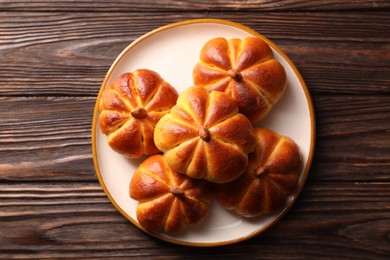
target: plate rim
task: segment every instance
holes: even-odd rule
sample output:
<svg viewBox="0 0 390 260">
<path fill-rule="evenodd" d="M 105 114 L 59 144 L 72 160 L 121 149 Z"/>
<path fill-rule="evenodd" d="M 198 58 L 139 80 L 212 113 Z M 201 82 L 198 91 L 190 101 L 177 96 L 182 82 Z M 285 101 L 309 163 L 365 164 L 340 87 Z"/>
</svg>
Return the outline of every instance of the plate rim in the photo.
<svg viewBox="0 0 390 260">
<path fill-rule="evenodd" d="M 294 63 L 291 60 L 279 47 L 266 37 L 254 30 L 242 24 L 228 20 L 211 18 L 203 18 L 201 19 L 195 19 L 185 20 L 168 24 L 157 28 L 139 37 L 128 45 L 116 58 L 107 72 L 101 85 L 96 99 L 93 113 L 91 137 L 93 162 L 97 178 L 104 192 L 114 207 L 129 221 L 139 229 L 152 236 L 167 242 L 180 245 L 198 247 L 209 247 L 222 246 L 237 243 L 251 238 L 265 231 L 276 223 L 288 212 L 299 196 L 305 184 L 312 164 L 314 153 L 316 133 L 316 128 L 314 108 L 310 93 L 304 80 Z M 102 91 L 113 71 L 119 62 L 130 50 L 143 41 L 148 38 L 163 31 L 182 26 L 200 23 L 212 23 L 225 25 L 237 28 L 263 40 L 282 56 L 291 67 L 298 79 L 304 92 L 309 110 L 311 132 L 310 141 L 310 146 L 306 165 L 303 171 L 301 182 L 290 201 L 274 219 L 262 227 L 244 236 L 225 241 L 209 242 L 198 242 L 184 241 L 146 230 L 134 219 L 121 208 L 113 198 L 103 180 L 98 161 L 96 140 L 97 136 L 97 119 L 99 112 L 99 100 L 101 99 Z"/>
</svg>

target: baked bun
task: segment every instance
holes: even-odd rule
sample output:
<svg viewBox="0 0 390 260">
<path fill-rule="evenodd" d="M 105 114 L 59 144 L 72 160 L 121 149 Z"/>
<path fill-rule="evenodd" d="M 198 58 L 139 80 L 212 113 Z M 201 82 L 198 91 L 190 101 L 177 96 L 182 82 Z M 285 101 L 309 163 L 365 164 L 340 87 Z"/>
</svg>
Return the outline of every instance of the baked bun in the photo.
<svg viewBox="0 0 390 260">
<path fill-rule="evenodd" d="M 209 210 L 211 201 L 211 193 L 209 183 L 203 180 L 195 180 L 176 172 L 169 168 L 162 155 L 151 155 L 140 164 L 133 176 L 130 185 L 130 197 L 139 201 L 136 211 L 137 218 L 141 226 L 150 231 L 164 231 L 170 233 L 177 233 L 189 226 L 197 223 L 204 219 Z"/>
<path fill-rule="evenodd" d="M 209 91 L 216 90 L 225 92 L 237 101 L 241 113 L 248 117 L 252 123 L 264 117 L 281 97 L 285 90 L 287 85 L 286 74 L 282 65 L 274 58 L 273 53 L 269 45 L 260 38 L 252 37 L 248 37 L 242 40 L 236 39 L 214 38 L 207 42 L 200 51 L 200 61 L 194 66 L 193 75 L 194 84 L 204 87 Z"/>
<path fill-rule="evenodd" d="M 176 104 L 171 110 L 171 112 L 164 116 L 157 124 L 154 137 L 156 145 L 163 152 L 169 166 L 174 170 L 196 179 L 205 179 L 211 182 L 223 183 L 231 181 L 239 177 L 245 170 L 247 166 L 248 158 L 247 154 L 254 150 L 255 142 L 255 137 L 251 122 L 243 115 L 238 112 L 238 108 L 236 102 L 227 95 L 222 92 L 216 91 L 209 92 L 205 89 L 201 87 L 190 87 L 180 94 Z"/>
<path fill-rule="evenodd" d="M 178 95 L 175 89 L 168 83 L 164 81 L 160 75 L 153 71 L 144 69 L 133 71 L 122 75 L 110 85 L 104 89 L 102 93 L 99 106 L 100 112 L 100 127 L 103 133 L 107 135 L 109 144 L 113 150 L 129 158 L 135 158 L 160 152 L 154 144 L 153 137 L 155 125 L 162 116 L 168 113 L 170 109 L 176 102 Z"/>
<path fill-rule="evenodd" d="M 224 208 L 235 211 L 240 215 L 246 217 L 253 217 L 274 212 L 281 209 L 286 203 L 289 197 L 296 189 L 301 168 L 302 162 L 298 146 L 289 138 L 278 134 L 270 130 L 262 128 L 256 128 L 255 131 L 257 138 L 257 142 L 255 152 L 249 155 L 249 162 L 247 171 L 234 182 L 223 184 L 213 186 L 213 191 L 217 200 Z"/>
</svg>

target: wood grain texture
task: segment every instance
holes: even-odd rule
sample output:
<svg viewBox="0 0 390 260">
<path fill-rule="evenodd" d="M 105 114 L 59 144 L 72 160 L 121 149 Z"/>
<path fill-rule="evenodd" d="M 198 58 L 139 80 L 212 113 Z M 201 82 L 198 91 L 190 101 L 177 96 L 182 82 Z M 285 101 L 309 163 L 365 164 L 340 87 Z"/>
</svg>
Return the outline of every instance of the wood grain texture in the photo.
<svg viewBox="0 0 390 260">
<path fill-rule="evenodd" d="M 0 259 L 225 259 L 390 259 L 390 253 L 390 26 L 390 2 L 386 0 L 350 0 L 290 1 L 256 0 L 244 1 L 222 0 L 215 1 L 123 0 L 104 1 L 100 0 L 22 1 L 0 0 Z M 230 20 L 248 26 L 272 40 L 293 60 L 305 80 L 313 100 L 316 118 L 316 144 L 313 163 L 306 183 L 298 199 L 289 212 L 274 226 L 249 240 L 237 244 L 214 248 L 192 248 L 170 244 L 147 235 L 130 223 L 114 208 L 99 184 L 94 168 L 91 147 L 92 116 L 96 97 L 103 79 L 114 59 L 126 46 L 145 33 L 169 23 L 198 18 L 216 18 Z"/>
<path fill-rule="evenodd" d="M 81 1 L 69 0 L 56 1 L 44 0 L 24 1 L 0 0 L 0 10 L 7 10 L 18 11 L 22 10 L 31 11 L 84 11 L 93 12 L 100 11 L 104 12 L 111 11 L 135 11 L 139 10 L 158 11 L 164 10 L 171 11 L 199 11 L 240 10 L 255 11 L 292 10 L 337 10 L 341 10 L 382 9 L 390 7 L 390 3 L 385 0 L 341 0 L 343 1 L 333 0 L 310 1 L 294 0 L 290 1 L 286 0 L 279 1 L 271 0 L 247 0 L 243 1 L 227 0 L 208 1 L 206 0 L 182 0 L 178 1 L 158 0 L 150 0 L 146 1 L 140 0 L 133 0 L 129 1 L 121 0 L 116 0 L 112 1 L 108 4 L 103 0 L 85 0 Z"/>
<path fill-rule="evenodd" d="M 126 46 L 142 35 L 163 25 L 188 19 L 215 17 L 216 14 L 139 13 L 21 13 L 0 13 L 0 95 L 5 96 L 96 96 L 101 83 L 112 62 Z M 296 13 L 220 13 L 217 17 L 242 23 L 270 38 L 289 56 L 301 72 L 312 93 L 343 94 L 390 94 L 390 17 L 384 12 L 345 13 L 341 16 L 334 13 L 317 13 L 308 14 Z"/>
<path fill-rule="evenodd" d="M 92 117 L 95 100 L 91 98 L 61 98 L 44 97 L 40 98 L 0 98 L 0 112 L 1 116 L 0 123 L 0 179 L 5 180 L 78 180 L 96 180 L 94 173 L 92 161 L 91 142 Z"/>
<path fill-rule="evenodd" d="M 0 229 L 0 258 L 12 257 L 59 258 L 93 258 L 130 257 L 166 259 L 195 259 L 202 256 L 217 259 L 221 257 L 249 257 L 261 254 L 263 258 L 288 258 L 301 255 L 309 257 L 355 258 L 385 259 L 390 252 L 386 239 L 390 230 L 390 213 L 387 207 L 390 194 L 390 184 L 351 183 L 308 183 L 297 202 L 287 214 L 271 228 L 246 242 L 218 248 L 200 248 L 194 249 L 169 244 L 153 238 L 139 230 L 130 223 L 114 209 L 97 183 L 75 183 L 46 184 L 42 183 L 0 185 Z"/>
<path fill-rule="evenodd" d="M 313 100 L 316 113 L 317 126 L 315 155 L 312 169 L 312 173 L 318 181 L 326 176 L 326 180 L 342 180 L 357 181 L 361 180 L 370 181 L 389 181 L 390 155 L 390 95 L 378 96 L 315 96 Z"/>
</svg>

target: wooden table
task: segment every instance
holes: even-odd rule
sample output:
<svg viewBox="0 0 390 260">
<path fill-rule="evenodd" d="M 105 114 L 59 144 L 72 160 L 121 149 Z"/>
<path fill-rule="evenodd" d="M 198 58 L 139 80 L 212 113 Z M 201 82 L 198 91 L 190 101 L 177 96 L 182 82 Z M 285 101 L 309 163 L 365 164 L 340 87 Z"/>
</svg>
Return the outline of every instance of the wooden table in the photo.
<svg viewBox="0 0 390 260">
<path fill-rule="evenodd" d="M 0 259 L 17 258 L 112 258 L 197 259 L 201 257 L 226 258 L 270 258 L 389 259 L 390 254 L 390 2 L 386 0 L 324 1 L 157 1 L 125 0 L 103 1 L 78 1 L 74 0 L 54 1 L 20 1 L 0 0 Z M 317 137 L 313 164 L 301 195 L 291 209 L 277 224 L 249 240 L 228 246 L 207 248 L 194 248 L 171 244 L 151 237 L 128 222 L 114 207 L 107 198 L 96 177 L 91 152 L 91 127 L 94 104 L 103 78 L 115 58 L 128 44 L 149 31 L 170 23 L 195 18 L 216 18 L 230 20 L 248 26 L 267 37 L 280 47 L 295 63 L 305 80 L 313 100 L 316 117 Z"/>
</svg>

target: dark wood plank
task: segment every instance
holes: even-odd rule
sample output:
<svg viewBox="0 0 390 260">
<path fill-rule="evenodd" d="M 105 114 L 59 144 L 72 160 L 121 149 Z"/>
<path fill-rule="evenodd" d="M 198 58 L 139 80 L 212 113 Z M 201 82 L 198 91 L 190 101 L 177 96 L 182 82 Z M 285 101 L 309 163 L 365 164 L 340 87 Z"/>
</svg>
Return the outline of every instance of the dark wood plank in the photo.
<svg viewBox="0 0 390 260">
<path fill-rule="evenodd" d="M 160 26 L 183 20 L 214 16 L 208 13 L 188 13 L 182 14 L 168 13 L 58 13 L 4 12 L 0 14 L 0 79 L 0 96 L 96 96 L 101 83 L 112 62 L 125 47 L 141 35 Z M 390 16 L 383 12 L 341 13 L 263 13 L 241 12 L 233 13 L 228 12 L 217 15 L 220 18 L 243 23 L 273 40 L 293 61 L 301 72 L 312 93 L 355 94 L 390 94 Z M 154 19 L 144 19 L 151 16 Z"/>
<path fill-rule="evenodd" d="M 301 1 L 297 0 L 289 1 L 285 0 L 281 1 L 265 0 L 244 1 L 228 0 L 211 1 L 203 0 L 198 0 L 192 1 L 188 0 L 176 1 L 160 1 L 156 0 L 152 1 L 132 0 L 131 1 L 119 0 L 112 1 L 108 4 L 103 0 L 92 1 L 88 0 L 80 1 L 71 0 L 55 1 L 44 0 L 38 1 L 35 0 L 27 2 L 23 1 L 0 0 L 0 10 L 50 11 L 101 11 L 105 12 L 110 11 L 146 11 L 165 10 L 186 11 L 237 10 L 260 11 L 285 10 L 289 11 L 294 10 L 346 10 L 379 9 L 390 8 L 389 2 L 385 0 L 357 0 L 349 1 L 345 0 L 341 1 L 328 0 L 316 1 Z"/>
<path fill-rule="evenodd" d="M 95 100 L 91 98 L 44 98 L 26 98 L 0 99 L 0 179 L 6 180 L 96 180 L 92 162 L 91 139 L 91 126 Z"/>
<path fill-rule="evenodd" d="M 7 181 L 86 181 L 96 180 L 95 172 L 92 161 L 91 140 L 91 126 L 95 98 L 85 97 L 72 97 L 66 98 L 48 97 L 15 98 L 0 98 L 0 180 Z M 317 181 L 390 181 L 388 171 L 390 159 L 389 145 L 390 141 L 389 131 L 390 127 L 390 96 L 328 96 L 313 96 L 317 125 L 317 138 L 314 161 L 310 176 Z"/>
<path fill-rule="evenodd" d="M 317 116 L 317 139 L 313 167 L 311 173 L 315 179 L 320 180 L 326 175 L 326 180 L 341 180 L 358 181 L 363 179 L 368 180 L 378 180 L 389 181 L 390 153 L 390 95 L 384 96 L 340 96 L 336 97 L 328 96 L 315 96 L 313 101 Z"/>
<path fill-rule="evenodd" d="M 346 259 L 362 258 L 367 259 L 384 259 L 390 255 L 388 235 L 390 223 L 389 201 L 390 191 L 390 183 L 316 183 L 308 182 L 297 201 L 286 215 L 270 229 L 247 241 L 233 245 L 216 248 L 197 248 L 196 250 L 181 246 L 175 246 L 151 237 L 136 228 L 117 212 L 108 200 L 97 183 L 67 183 L 47 184 L 43 183 L 21 184 L 0 184 L 0 257 L 3 259 L 11 257 L 48 258 L 83 258 L 138 257 L 142 258 L 173 259 L 208 257 L 215 259 L 226 257 L 249 257 L 260 254 L 264 258 L 287 258 L 296 257 Z"/>
</svg>

